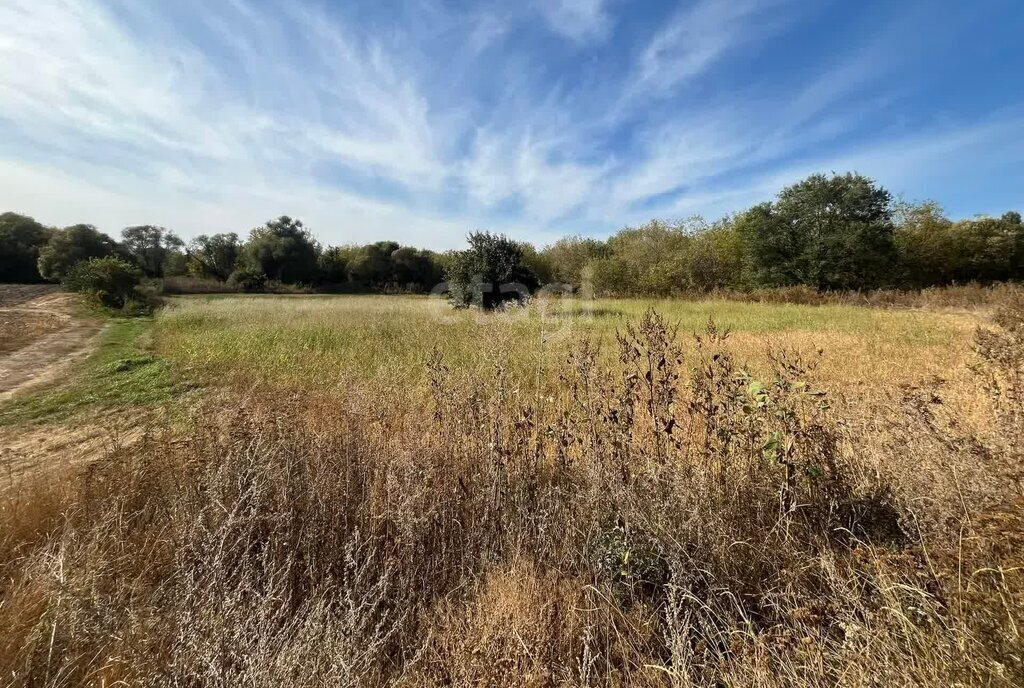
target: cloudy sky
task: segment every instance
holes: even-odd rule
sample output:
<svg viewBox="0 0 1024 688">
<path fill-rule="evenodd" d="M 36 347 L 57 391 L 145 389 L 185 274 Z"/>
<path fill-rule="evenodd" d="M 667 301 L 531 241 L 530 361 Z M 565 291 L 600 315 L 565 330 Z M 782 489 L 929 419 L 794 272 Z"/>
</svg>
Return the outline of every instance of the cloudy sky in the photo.
<svg viewBox="0 0 1024 688">
<path fill-rule="evenodd" d="M 769 198 L 782 186 L 815 171 L 861 171 L 911 199 L 936 198 L 956 217 L 1024 208 L 1024 5 L 1019 0 L 833 1 L 823 0 L 408 0 L 0 0 L 0 209 L 24 212 L 54 226 L 88 221 L 113 234 L 129 224 L 162 224 L 184 234 L 246 230 L 277 214 L 299 216 L 327 244 L 389 239 L 435 248 L 457 247 L 468 229 L 488 228 L 542 243 L 565 233 L 602 234 L 655 217 L 717 216 Z"/>
</svg>

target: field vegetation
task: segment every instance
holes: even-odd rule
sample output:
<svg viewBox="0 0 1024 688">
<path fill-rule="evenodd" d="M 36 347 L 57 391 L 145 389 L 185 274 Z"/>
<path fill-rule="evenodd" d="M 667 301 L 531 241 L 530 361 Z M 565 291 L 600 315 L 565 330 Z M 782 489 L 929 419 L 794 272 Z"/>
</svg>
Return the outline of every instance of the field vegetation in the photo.
<svg viewBox="0 0 1024 688">
<path fill-rule="evenodd" d="M 185 404 L 186 411 L 144 429 L 134 442 L 115 442 L 84 471 L 27 476 L 4 499 L 0 535 L 0 668 L 12 685 L 595 685 L 1017 685 L 1024 679 L 1020 631 L 1024 608 L 1020 553 L 1024 548 L 1020 486 L 1024 299 L 1008 287 L 986 297 L 1001 304 L 955 309 L 663 300 L 534 301 L 528 308 L 495 313 L 456 309 L 424 297 L 344 296 L 217 296 L 176 298 L 153 317 L 116 320 L 99 352 L 68 383 L 16 399 L 0 410 L 5 426 L 67 428 L 76 418 Z"/>
</svg>

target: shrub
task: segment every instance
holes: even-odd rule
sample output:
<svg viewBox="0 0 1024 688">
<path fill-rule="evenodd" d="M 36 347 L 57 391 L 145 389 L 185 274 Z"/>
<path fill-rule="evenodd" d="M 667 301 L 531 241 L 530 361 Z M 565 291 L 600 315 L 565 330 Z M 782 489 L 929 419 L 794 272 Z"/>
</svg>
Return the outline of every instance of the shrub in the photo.
<svg viewBox="0 0 1024 688">
<path fill-rule="evenodd" d="M 494 309 L 508 302 L 524 303 L 538 284 L 535 274 L 524 262 L 523 250 L 520 244 L 502 235 L 495 235 L 488 232 L 474 232 L 467 237 L 471 248 L 454 254 L 449 261 L 445 271 L 453 305 L 462 308 L 475 305 L 488 310 Z"/>
<path fill-rule="evenodd" d="M 89 295 L 104 307 L 119 309 L 124 308 L 128 302 L 136 302 L 139 295 L 136 288 L 140 283 L 142 274 L 139 269 L 121 258 L 109 256 L 102 258 L 93 258 L 76 264 L 64 278 L 63 285 L 69 290 Z"/>
<path fill-rule="evenodd" d="M 258 269 L 246 267 L 242 267 L 234 271 L 228 279 L 229 286 L 236 287 L 242 291 L 249 293 L 262 292 L 266 286 L 267 282 L 267 276 Z"/>
</svg>

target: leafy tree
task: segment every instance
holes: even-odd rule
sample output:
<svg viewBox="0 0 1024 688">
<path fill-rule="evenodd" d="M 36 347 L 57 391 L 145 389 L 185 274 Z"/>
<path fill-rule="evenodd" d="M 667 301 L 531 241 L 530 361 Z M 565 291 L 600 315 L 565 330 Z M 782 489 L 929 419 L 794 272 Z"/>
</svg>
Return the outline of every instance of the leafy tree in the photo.
<svg viewBox="0 0 1024 688">
<path fill-rule="evenodd" d="M 383 289 L 394 283 L 396 278 L 391 255 L 401 247 L 397 242 L 389 241 L 382 241 L 356 248 L 353 252 L 348 263 L 347 268 L 350 280 L 353 284 L 363 289 Z"/>
<path fill-rule="evenodd" d="M 319 279 L 322 284 L 337 286 L 349 283 L 348 265 L 354 251 L 353 247 L 329 247 L 322 252 L 318 259 L 318 267 Z"/>
<path fill-rule="evenodd" d="M 613 254 L 606 257 L 591 260 L 586 269 L 590 271 L 593 285 L 594 293 L 600 295 L 621 295 L 638 293 L 634 277 L 622 258 Z"/>
<path fill-rule="evenodd" d="M 672 224 L 656 220 L 640 227 L 623 229 L 609 239 L 608 244 L 612 257 L 621 265 L 612 272 L 604 271 L 606 275 L 615 274 L 620 281 L 619 289 L 613 293 L 667 295 L 682 290 L 686 285 L 686 270 L 685 257 L 693 228 L 678 224 Z M 606 282 L 602 291 L 610 286 Z"/>
<path fill-rule="evenodd" d="M 610 251 L 608 244 L 601 240 L 575 235 L 560 239 L 550 246 L 544 249 L 543 254 L 550 266 L 552 281 L 570 284 L 577 288 L 581 287 L 584 277 L 584 270 L 596 260 L 609 257 Z"/>
<path fill-rule="evenodd" d="M 953 278 L 960 282 L 972 280 L 984 282 L 1001 281 L 1024 278 L 1024 225 L 1018 212 L 1009 212 L 998 218 L 983 218 L 958 222 L 952 228 L 956 236 L 957 250 L 961 259 Z"/>
<path fill-rule="evenodd" d="M 330 247 L 320 255 L 321 283 L 335 285 L 347 284 L 352 289 L 364 291 L 382 291 L 392 289 L 419 291 L 427 291 L 443 279 L 439 256 L 429 251 L 403 246 L 391 241 L 383 241 L 361 246 Z"/>
<path fill-rule="evenodd" d="M 956 279 L 961 261 L 959 241 L 954 223 L 945 217 L 942 207 L 932 201 L 915 204 L 898 201 L 895 208 L 896 226 L 894 234 L 894 241 L 899 259 L 901 284 L 905 286 L 920 287 L 950 283 Z"/>
<path fill-rule="evenodd" d="M 250 239 L 243 248 L 243 257 L 248 267 L 259 270 L 270 279 L 286 283 L 315 282 L 317 278 L 318 261 L 320 250 L 319 246 L 300 221 L 287 216 L 283 216 L 251 231 Z"/>
<path fill-rule="evenodd" d="M 38 268 L 39 251 L 48 242 L 52 231 L 29 217 L 9 212 L 0 214 L 0 282 L 37 282 L 41 279 Z"/>
<path fill-rule="evenodd" d="M 746 259 L 743 241 L 734 224 L 728 220 L 722 220 L 696 233 L 691 237 L 686 250 L 685 270 L 685 282 L 687 289 L 698 291 L 706 291 L 725 288 L 743 288 L 746 284 L 747 279 L 745 267 Z"/>
<path fill-rule="evenodd" d="M 453 304 L 457 307 L 477 305 L 485 309 L 492 309 L 511 301 L 523 302 L 538 285 L 537 279 L 530 268 L 524 263 L 522 245 L 506 237 L 488 232 L 475 232 L 468 235 L 469 249 L 451 254 L 448 260 L 445 272 Z"/>
<path fill-rule="evenodd" d="M 172 232 L 162 227 L 150 225 L 128 227 L 122 231 L 122 245 L 127 254 L 131 256 L 147 277 L 166 277 L 168 262 L 173 263 L 177 257 L 183 255 L 184 242 Z"/>
<path fill-rule="evenodd" d="M 242 245 L 236 233 L 222 233 L 218 234 L 198 236 L 191 241 L 188 250 L 188 272 L 197 277 L 203 277 L 226 281 L 235 269 L 242 251 Z"/>
<path fill-rule="evenodd" d="M 538 252 L 535 246 L 528 242 L 520 242 L 520 246 L 522 250 L 522 263 L 532 271 L 540 284 L 548 284 L 552 282 L 552 268 L 546 254 L 542 252 Z"/>
<path fill-rule="evenodd" d="M 99 258 L 121 254 L 121 249 L 115 241 L 91 225 L 79 224 L 54 232 L 46 245 L 40 251 L 38 265 L 40 276 L 51 281 L 60 281 L 68 274 L 73 266 L 91 258 Z"/>
<path fill-rule="evenodd" d="M 261 270 L 242 265 L 229 276 L 228 283 L 244 292 L 251 293 L 263 291 L 266 285 L 267 277 Z"/>
<path fill-rule="evenodd" d="M 139 268 L 122 258 L 113 256 L 93 258 L 76 263 L 63 278 L 62 283 L 69 290 L 89 295 L 104 307 L 122 309 L 136 296 L 136 288 L 143 274 Z"/>
<path fill-rule="evenodd" d="M 872 180 L 855 174 L 833 176 L 815 175 L 782 191 L 775 202 L 758 205 L 738 218 L 737 225 L 747 243 L 750 259 L 760 281 L 770 286 L 805 284 L 822 289 L 859 289 L 878 286 L 888 279 L 895 259 L 891 198 L 887 190 L 876 186 Z"/>
<path fill-rule="evenodd" d="M 390 259 L 396 284 L 401 287 L 421 291 L 428 291 L 443 279 L 438 262 L 434 254 L 430 251 L 420 250 L 410 247 L 400 247 L 391 254 Z"/>
</svg>

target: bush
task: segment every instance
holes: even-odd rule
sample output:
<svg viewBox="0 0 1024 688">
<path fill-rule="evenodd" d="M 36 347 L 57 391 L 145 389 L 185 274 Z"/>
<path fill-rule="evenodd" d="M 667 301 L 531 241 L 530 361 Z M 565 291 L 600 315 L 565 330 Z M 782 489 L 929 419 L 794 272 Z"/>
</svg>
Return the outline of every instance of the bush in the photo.
<svg viewBox="0 0 1024 688">
<path fill-rule="evenodd" d="M 244 267 L 236 270 L 231 275 L 228 280 L 229 285 L 235 287 L 244 292 L 249 293 L 261 292 L 265 288 L 267 281 L 267 276 L 257 269 Z"/>
<path fill-rule="evenodd" d="M 451 257 L 445 271 L 453 305 L 460 308 L 476 305 L 484 309 L 492 310 L 510 302 L 524 303 L 539 283 L 531 268 L 525 264 L 522 245 L 506 237 L 485 232 L 474 232 L 467 237 L 471 248 L 456 253 Z"/>
<path fill-rule="evenodd" d="M 62 284 L 69 290 L 89 295 L 106 308 L 122 309 L 130 302 L 137 302 L 139 295 L 136 288 L 140 283 L 142 274 L 139 269 L 121 258 L 113 257 L 93 258 L 74 265 L 64 279 Z"/>
</svg>

